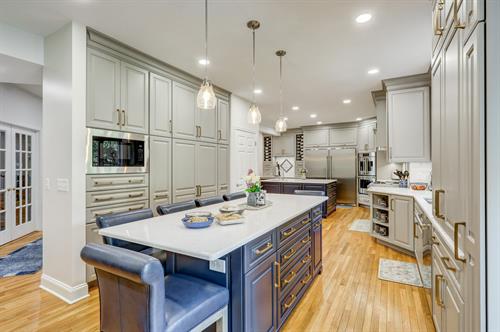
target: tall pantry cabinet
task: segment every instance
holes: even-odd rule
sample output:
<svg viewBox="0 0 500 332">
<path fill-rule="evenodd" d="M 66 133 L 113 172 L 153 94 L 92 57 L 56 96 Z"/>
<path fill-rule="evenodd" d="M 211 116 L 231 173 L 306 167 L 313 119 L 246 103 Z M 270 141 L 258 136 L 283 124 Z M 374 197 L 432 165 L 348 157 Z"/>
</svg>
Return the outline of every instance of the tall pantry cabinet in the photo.
<svg viewBox="0 0 500 332">
<path fill-rule="evenodd" d="M 450 253 L 447 257 L 435 257 L 436 267 L 433 271 L 433 286 L 435 291 L 433 311 L 434 322 L 438 331 L 480 331 L 485 309 L 484 294 L 480 286 L 484 281 L 484 246 L 485 242 L 484 227 L 484 156 L 485 70 L 485 36 L 484 32 L 485 18 L 485 0 L 436 0 L 433 9 L 433 42 L 431 76 L 432 82 L 431 98 L 432 102 L 432 152 L 433 174 L 433 214 L 442 228 L 434 228 L 435 235 L 445 240 L 434 243 L 435 255 Z"/>
</svg>

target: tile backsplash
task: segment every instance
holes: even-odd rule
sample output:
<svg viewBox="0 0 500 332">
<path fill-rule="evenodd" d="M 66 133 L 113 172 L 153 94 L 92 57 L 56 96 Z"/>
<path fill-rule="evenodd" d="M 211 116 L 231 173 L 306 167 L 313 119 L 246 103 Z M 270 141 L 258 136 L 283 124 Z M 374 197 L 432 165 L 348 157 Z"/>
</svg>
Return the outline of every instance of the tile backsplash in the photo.
<svg viewBox="0 0 500 332">
<path fill-rule="evenodd" d="M 275 157 L 274 163 L 279 163 L 282 176 L 285 177 L 294 178 L 295 176 L 295 160 L 294 158 L 286 157 Z"/>
<path fill-rule="evenodd" d="M 430 162 L 424 162 L 420 163 L 414 162 L 413 163 L 409 163 L 410 183 L 419 182 L 430 183 L 431 181 L 432 169 L 432 163 Z"/>
</svg>

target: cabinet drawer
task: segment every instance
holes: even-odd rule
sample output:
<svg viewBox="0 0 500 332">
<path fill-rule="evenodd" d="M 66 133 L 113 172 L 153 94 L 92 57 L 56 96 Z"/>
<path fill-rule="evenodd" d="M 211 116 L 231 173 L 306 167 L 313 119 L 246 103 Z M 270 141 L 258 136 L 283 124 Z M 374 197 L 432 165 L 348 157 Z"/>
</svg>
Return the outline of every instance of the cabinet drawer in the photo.
<svg viewBox="0 0 500 332">
<path fill-rule="evenodd" d="M 99 191 L 103 190 L 124 189 L 134 188 L 141 187 L 148 187 L 148 174 L 107 174 L 105 175 L 87 175 L 86 180 L 86 191 Z"/>
<path fill-rule="evenodd" d="M 463 298 L 464 294 L 465 277 L 464 264 L 460 262 L 457 262 L 454 258 L 453 249 L 448 247 L 439 234 L 433 231 L 433 250 L 436 254 L 437 258 L 441 264 L 444 271 L 443 273 L 447 276 L 447 280 L 449 280 L 458 291 L 461 297 Z"/>
<path fill-rule="evenodd" d="M 283 269 L 289 264 L 297 257 L 299 256 L 301 249 L 311 244 L 311 230 L 308 226 L 307 230 L 301 233 L 296 237 L 294 239 L 290 244 L 278 250 L 277 259 L 280 264 L 280 268 Z"/>
<path fill-rule="evenodd" d="M 282 271 L 280 271 L 280 283 L 279 294 L 286 294 L 289 289 L 294 285 L 298 277 L 302 274 L 303 270 L 307 268 L 311 265 L 312 259 L 311 247 L 312 246 L 308 245 L 301 250 L 297 258 Z"/>
<path fill-rule="evenodd" d="M 143 201 L 139 201 L 131 203 L 123 204 L 112 205 L 93 207 L 86 209 L 86 223 L 95 223 L 98 216 L 130 211 L 148 208 L 149 207 L 149 203 L 148 199 Z"/>
<path fill-rule="evenodd" d="M 124 190 L 101 191 L 91 192 L 87 192 L 86 197 L 86 201 L 87 207 L 103 206 L 113 204 L 119 204 L 133 202 L 148 199 L 148 188 L 144 187 L 142 188 Z"/>
<path fill-rule="evenodd" d="M 311 216 L 311 217 L 314 222 L 317 218 L 322 216 L 323 209 L 322 205 L 318 205 L 318 206 L 312 209 Z"/>
<path fill-rule="evenodd" d="M 252 269 L 267 258 L 275 253 L 277 247 L 276 244 L 276 233 L 273 231 L 262 236 L 256 239 L 244 246 L 245 273 Z"/>
<path fill-rule="evenodd" d="M 305 292 L 310 284 L 312 280 L 313 274 L 311 265 L 298 277 L 296 284 L 292 287 L 290 292 L 286 295 L 279 299 L 278 311 L 279 327 L 284 323 L 299 301 L 302 296 Z"/>
<path fill-rule="evenodd" d="M 278 230 L 278 247 L 280 247 L 289 241 L 294 235 L 299 233 L 302 228 L 310 224 L 311 220 L 309 212 L 307 212 L 289 222 L 282 226 Z"/>
</svg>

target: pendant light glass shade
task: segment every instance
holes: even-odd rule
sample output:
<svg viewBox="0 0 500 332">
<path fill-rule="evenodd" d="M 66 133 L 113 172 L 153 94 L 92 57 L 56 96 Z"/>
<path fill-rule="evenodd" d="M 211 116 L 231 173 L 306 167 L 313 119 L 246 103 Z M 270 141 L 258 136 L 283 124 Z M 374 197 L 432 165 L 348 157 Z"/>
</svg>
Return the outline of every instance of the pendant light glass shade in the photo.
<svg viewBox="0 0 500 332">
<path fill-rule="evenodd" d="M 259 124 L 261 121 L 262 120 L 260 111 L 257 105 L 253 104 L 252 104 L 249 109 L 247 115 L 247 119 L 248 123 L 253 124 Z"/>
<path fill-rule="evenodd" d="M 217 100 L 214 92 L 212 84 L 207 80 L 205 79 L 202 83 L 199 91 L 197 97 L 197 106 L 199 109 L 206 110 L 211 110 L 215 109 Z"/>
<path fill-rule="evenodd" d="M 280 116 L 278 120 L 276 121 L 275 126 L 275 130 L 278 132 L 282 133 L 287 131 L 287 123 L 285 118 L 281 116 Z"/>
</svg>

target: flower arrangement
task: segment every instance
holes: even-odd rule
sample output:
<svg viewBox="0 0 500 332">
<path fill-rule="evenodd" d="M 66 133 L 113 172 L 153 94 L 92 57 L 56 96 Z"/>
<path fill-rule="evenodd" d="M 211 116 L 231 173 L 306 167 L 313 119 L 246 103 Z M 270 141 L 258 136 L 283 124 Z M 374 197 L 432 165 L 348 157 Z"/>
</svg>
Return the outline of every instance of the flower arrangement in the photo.
<svg viewBox="0 0 500 332">
<path fill-rule="evenodd" d="M 243 177 L 244 182 L 245 181 L 247 188 L 245 191 L 250 193 L 255 192 L 261 192 L 262 188 L 260 178 L 260 176 L 257 176 L 252 169 L 249 169 L 247 175 Z"/>
</svg>

